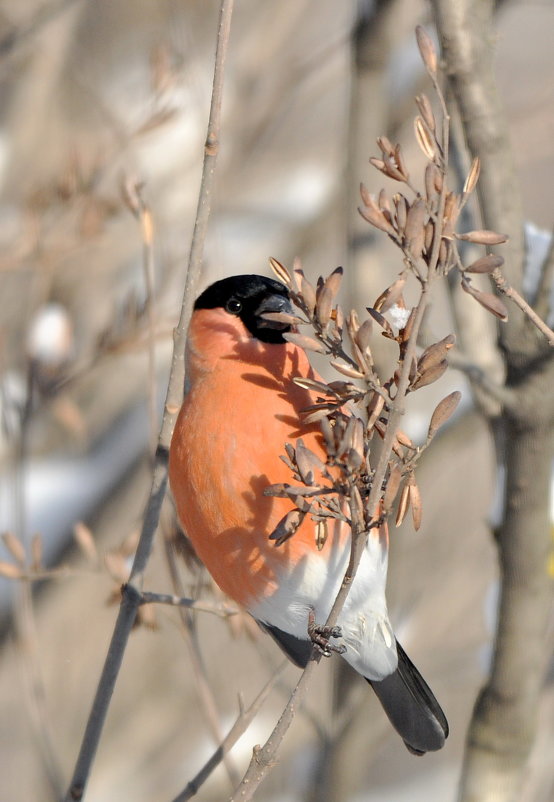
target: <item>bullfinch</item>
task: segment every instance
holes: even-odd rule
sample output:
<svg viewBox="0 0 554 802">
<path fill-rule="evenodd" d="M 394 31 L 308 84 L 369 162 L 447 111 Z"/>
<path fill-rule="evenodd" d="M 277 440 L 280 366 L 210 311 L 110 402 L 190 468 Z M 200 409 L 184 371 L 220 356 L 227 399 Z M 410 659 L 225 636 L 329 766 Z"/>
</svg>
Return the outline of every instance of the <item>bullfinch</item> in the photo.
<svg viewBox="0 0 554 802">
<path fill-rule="evenodd" d="M 317 549 L 314 522 L 307 515 L 294 535 L 277 548 L 269 537 L 292 506 L 289 499 L 263 495 L 269 484 L 291 482 L 291 471 L 280 458 L 285 444 L 301 436 L 305 446 L 325 461 L 326 455 L 318 423 L 304 424 L 300 413 L 315 402 L 311 393 L 294 382 L 295 377 L 316 378 L 304 351 L 282 336 L 291 327 L 275 318 L 266 319 L 266 312 L 293 313 L 287 288 L 278 281 L 255 275 L 243 275 L 223 279 L 209 286 L 196 301 L 190 325 L 186 351 L 187 381 L 185 398 L 172 437 L 169 461 L 169 477 L 179 519 L 197 554 L 221 590 L 246 609 L 298 667 L 305 667 L 313 650 L 307 621 L 325 623 L 346 571 L 350 552 L 350 530 L 347 524 L 335 519 L 323 548 Z M 389 719 L 411 752 L 418 754 L 441 749 L 448 734 L 448 723 L 435 697 L 394 636 L 388 615 L 385 594 L 388 548 L 386 527 L 371 529 L 359 567 L 339 619 L 340 633 L 336 641 L 343 658 L 372 685 Z"/>
</svg>

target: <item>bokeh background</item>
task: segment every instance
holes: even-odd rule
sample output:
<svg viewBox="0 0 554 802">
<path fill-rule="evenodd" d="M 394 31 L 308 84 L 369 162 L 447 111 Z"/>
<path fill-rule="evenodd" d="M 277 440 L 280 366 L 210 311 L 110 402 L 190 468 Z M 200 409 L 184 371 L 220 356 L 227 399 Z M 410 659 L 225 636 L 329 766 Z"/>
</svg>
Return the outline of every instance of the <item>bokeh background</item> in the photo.
<svg viewBox="0 0 554 802">
<path fill-rule="evenodd" d="M 149 487 L 153 400 L 160 413 L 195 212 L 211 87 L 218 3 L 207 0 L 1 0 L 0 5 L 0 531 L 16 535 L 36 562 L 39 534 L 44 566 L 54 570 L 39 583 L 18 579 L 17 545 L 0 546 L 0 559 L 15 566 L 0 576 L 0 800 L 56 800 L 70 775 L 115 618 L 114 593 L 125 576 Z M 289 264 L 298 255 L 310 277 L 346 266 L 342 304 L 364 310 L 402 267 L 394 248 L 355 217 L 360 179 L 375 193 L 384 181 L 368 164 L 379 133 L 401 142 L 411 165 L 421 164 L 412 133 L 415 93 L 430 90 L 415 47 L 414 26 L 430 22 L 426 3 L 396 0 L 374 5 L 328 0 L 236 0 L 226 77 L 220 154 L 202 284 L 236 272 L 268 272 L 269 255 Z M 393 533 L 389 598 L 397 633 L 446 710 L 452 733 L 443 752 L 417 760 L 406 751 L 362 681 L 337 671 L 334 660 L 320 665 L 305 711 L 298 713 L 275 768 L 256 798 L 273 801 L 454 801 L 472 703 L 488 668 L 497 594 L 496 552 L 490 532 L 497 481 L 492 443 L 461 374 L 454 370 L 421 394 L 406 427 L 420 438 L 436 401 L 455 387 L 464 390 L 462 412 L 420 464 L 425 521 L 417 535 L 408 524 Z M 282 660 L 277 648 L 243 616 L 225 620 L 206 613 L 180 617 L 173 609 L 158 608 L 132 633 L 86 799 L 91 801 L 172 799 L 208 758 L 239 712 L 239 697 L 249 704 Z M 554 8 L 550 2 L 499 2 L 494 35 L 498 84 L 506 111 L 525 211 L 540 246 L 552 224 L 552 178 L 554 174 Z M 225 799 L 250 758 L 252 746 L 267 737 L 299 673 L 289 666 L 240 743 L 197 794 L 205 802 Z M 554 684 L 550 672 L 523 802 L 548 802 L 554 793 Z M 147 292 L 141 231 L 121 188 L 138 185 L 154 220 L 154 296 Z M 172 593 L 166 553 L 176 534 L 172 508 L 167 500 L 145 587 Z M 219 599 L 202 570 L 178 558 L 183 593 Z M 361 13 L 376 20 L 366 62 L 357 65 L 351 37 Z M 444 337 L 453 324 L 445 299 L 438 296 L 428 323 L 429 336 Z M 477 318 L 477 358 L 493 372 L 499 369 L 483 318 Z M 155 377 L 148 368 L 148 336 L 155 338 Z M 459 142 L 457 154 L 461 168 L 469 162 Z M 155 324 L 148 328 L 148 302 L 154 305 Z"/>
</svg>

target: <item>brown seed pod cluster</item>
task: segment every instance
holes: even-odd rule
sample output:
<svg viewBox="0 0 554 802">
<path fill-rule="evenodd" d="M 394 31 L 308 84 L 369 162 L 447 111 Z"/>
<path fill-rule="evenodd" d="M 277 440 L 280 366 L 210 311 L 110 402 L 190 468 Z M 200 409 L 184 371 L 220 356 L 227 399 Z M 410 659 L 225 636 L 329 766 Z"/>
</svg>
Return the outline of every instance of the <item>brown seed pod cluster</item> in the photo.
<svg viewBox="0 0 554 802">
<path fill-rule="evenodd" d="M 417 44 L 439 101 L 439 114 L 424 93 L 416 97 L 415 138 L 427 161 L 418 188 L 400 147 L 384 136 L 377 138 L 380 155 L 369 162 L 398 188 L 391 196 L 383 189 L 375 196 L 362 184 L 360 214 L 370 225 L 386 234 L 403 253 L 403 268 L 391 284 L 378 295 L 363 321 L 354 310 L 345 315 L 337 299 L 343 272 L 339 267 L 326 278 L 319 278 L 315 286 L 306 278 L 298 260 L 290 271 L 275 259 L 269 260 L 276 275 L 287 287 L 299 314 L 282 319 L 294 328 L 284 337 L 304 349 L 326 355 L 340 379 L 326 383 L 320 379 L 297 379 L 297 383 L 312 394 L 314 401 L 304 412 L 305 423 L 320 425 L 325 446 L 325 463 L 299 440 L 295 446 L 287 444 L 284 459 L 294 478 L 290 484 L 269 486 L 267 494 L 290 498 L 294 505 L 270 537 L 279 545 L 292 537 L 306 516 L 312 517 L 318 549 L 324 546 L 331 518 L 347 521 L 358 533 L 379 525 L 381 515 L 394 514 L 398 525 L 410 509 L 415 530 L 422 521 L 422 502 L 415 476 L 418 457 L 455 411 L 461 397 L 458 392 L 448 394 L 437 406 L 430 419 L 426 441 L 417 447 L 398 427 L 404 397 L 438 380 L 446 372 L 448 352 L 456 342 L 450 334 L 417 353 L 416 344 L 430 283 L 458 269 L 463 289 L 494 316 L 505 320 L 508 312 L 499 297 L 475 287 L 470 278 L 476 274 L 498 274 L 503 261 L 497 254 L 488 253 L 464 267 L 457 246 L 466 242 L 493 247 L 506 241 L 506 235 L 480 229 L 457 234 L 456 227 L 461 211 L 476 188 L 480 170 L 479 158 L 473 160 L 460 192 L 448 188 L 449 117 L 437 74 L 438 62 L 433 41 L 422 28 L 417 28 Z M 385 337 L 397 345 L 397 363 L 391 377 L 378 376 L 371 349 L 375 336 Z M 408 309 L 404 295 L 407 283 L 414 280 L 420 291 L 419 301 Z M 379 457 L 377 470 L 370 460 L 375 438 L 383 441 L 384 460 Z"/>
</svg>

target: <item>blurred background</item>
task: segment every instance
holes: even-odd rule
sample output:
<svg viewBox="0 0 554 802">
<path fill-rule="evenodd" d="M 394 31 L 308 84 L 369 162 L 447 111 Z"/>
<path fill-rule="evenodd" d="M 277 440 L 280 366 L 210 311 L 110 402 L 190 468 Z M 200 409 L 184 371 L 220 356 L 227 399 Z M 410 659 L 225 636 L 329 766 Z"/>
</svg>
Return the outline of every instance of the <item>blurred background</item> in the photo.
<svg viewBox="0 0 554 802">
<path fill-rule="evenodd" d="M 195 213 L 210 97 L 218 6 L 213 0 L 1 0 L 0 10 L 0 531 L 8 535 L 0 546 L 0 772 L 1 800 L 57 800 L 69 779 L 115 619 L 118 586 L 125 580 L 149 489 L 151 447 L 157 432 Z M 236 1 L 225 82 L 221 146 L 202 285 L 234 272 L 269 272 L 269 255 L 288 265 L 298 255 L 311 279 L 345 265 L 342 305 L 363 311 L 403 268 L 397 252 L 356 216 L 360 180 L 376 193 L 386 181 L 367 163 L 380 133 L 401 144 L 414 175 L 423 162 L 413 138 L 414 94 L 430 90 L 415 44 L 414 25 L 431 25 L 427 3 L 404 0 L 370 3 L 294 0 Z M 424 507 L 423 527 L 416 535 L 408 524 L 392 533 L 389 599 L 396 632 L 447 712 L 452 734 L 442 752 L 418 760 L 407 752 L 362 681 L 323 660 L 303 712 L 298 713 L 275 768 L 255 798 L 277 802 L 454 800 L 472 705 L 489 665 L 497 592 L 496 556 L 490 531 L 497 481 L 492 442 L 460 372 L 453 371 L 419 394 L 406 426 L 412 437 L 422 439 L 436 401 L 455 388 L 464 391 L 463 411 L 429 451 L 418 472 Z M 171 800 L 201 767 L 237 717 L 240 705 L 250 703 L 282 660 L 278 649 L 242 614 L 225 620 L 204 612 L 186 616 L 161 607 L 145 611 L 127 650 L 87 795 L 89 802 Z M 552 219 L 551 185 L 554 172 L 554 8 L 550 2 L 498 2 L 494 40 L 498 78 L 521 186 L 526 221 L 539 253 L 546 252 Z M 229 758 L 199 790 L 198 800 L 226 799 L 250 758 L 252 748 L 269 734 L 299 672 L 289 665 Z M 176 536 L 172 504 L 167 500 L 145 588 L 219 600 L 218 592 L 194 561 L 171 557 Z M 522 802 L 548 802 L 553 795 L 554 691 L 551 673 Z M 472 307 L 476 362 L 494 375 L 502 373 L 492 324 Z M 141 228 L 128 193 L 146 203 L 154 222 L 153 291 L 148 288 Z M 438 296 L 426 326 L 437 340 L 452 331 L 455 299 Z M 461 177 L 470 162 L 458 140 L 455 161 Z"/>
</svg>

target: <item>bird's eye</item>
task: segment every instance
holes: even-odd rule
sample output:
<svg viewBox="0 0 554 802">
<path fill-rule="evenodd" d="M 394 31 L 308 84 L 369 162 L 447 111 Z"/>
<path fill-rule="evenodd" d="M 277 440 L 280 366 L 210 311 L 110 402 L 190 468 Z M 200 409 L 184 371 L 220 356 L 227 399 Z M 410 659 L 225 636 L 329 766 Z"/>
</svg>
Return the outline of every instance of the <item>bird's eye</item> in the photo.
<svg viewBox="0 0 554 802">
<path fill-rule="evenodd" d="M 239 315 L 242 310 L 242 305 L 241 301 L 235 298 L 232 298 L 226 303 L 225 310 L 234 315 Z"/>
</svg>

